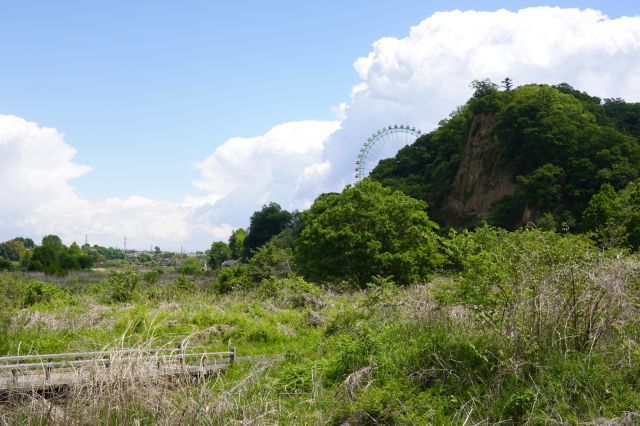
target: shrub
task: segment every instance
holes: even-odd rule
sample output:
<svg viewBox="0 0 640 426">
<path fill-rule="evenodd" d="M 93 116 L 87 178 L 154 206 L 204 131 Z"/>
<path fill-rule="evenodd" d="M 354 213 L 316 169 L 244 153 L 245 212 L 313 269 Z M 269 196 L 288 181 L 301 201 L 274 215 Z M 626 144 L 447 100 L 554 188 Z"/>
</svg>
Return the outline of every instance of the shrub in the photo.
<svg viewBox="0 0 640 426">
<path fill-rule="evenodd" d="M 107 281 L 108 286 L 106 298 L 106 303 L 123 302 L 128 302 L 132 300 L 135 291 L 139 286 L 141 277 L 135 269 L 127 269 L 127 270 L 111 273 Z"/>
<path fill-rule="evenodd" d="M 152 270 L 154 271 L 148 271 L 144 273 L 142 278 L 144 282 L 150 285 L 154 285 L 158 282 L 159 276 L 162 271 L 156 270 Z"/>
<path fill-rule="evenodd" d="M 520 230 L 512 233 L 486 226 L 472 232 L 454 233 L 446 246 L 452 264 L 462 268 L 462 274 L 453 287 L 439 294 L 441 302 L 460 303 L 472 310 L 485 323 L 516 341 L 521 348 L 533 349 L 547 347 L 582 350 L 612 330 L 612 324 L 628 311 L 631 287 L 639 272 L 636 266 L 622 265 L 619 259 L 597 251 L 588 239 L 582 236 L 564 235 L 532 229 Z"/>
<path fill-rule="evenodd" d="M 219 294 L 227 294 L 235 290 L 251 287 L 251 278 L 246 264 L 239 264 L 234 266 L 221 269 L 213 283 L 213 290 Z"/>
<path fill-rule="evenodd" d="M 268 287 L 270 279 L 280 279 L 295 276 L 295 263 L 290 249 L 286 249 L 278 247 L 271 243 L 269 243 L 255 250 L 253 257 L 246 263 L 240 264 L 230 267 L 222 268 L 219 272 L 213 285 L 214 290 L 220 294 L 225 294 L 235 290 L 245 289 L 243 290 L 254 289 L 260 287 L 266 282 Z"/>
</svg>

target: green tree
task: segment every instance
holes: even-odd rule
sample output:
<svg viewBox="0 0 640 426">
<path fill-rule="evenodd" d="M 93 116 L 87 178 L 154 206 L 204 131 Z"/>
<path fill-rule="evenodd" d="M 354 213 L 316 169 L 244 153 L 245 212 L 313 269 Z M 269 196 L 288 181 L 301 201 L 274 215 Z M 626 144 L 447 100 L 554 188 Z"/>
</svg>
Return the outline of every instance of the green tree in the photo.
<svg viewBox="0 0 640 426">
<path fill-rule="evenodd" d="M 207 263 L 211 269 L 220 269 L 222 262 L 223 262 L 232 258 L 232 251 L 229 246 L 229 245 L 221 241 L 217 241 L 212 243 L 211 247 L 208 254 Z"/>
<path fill-rule="evenodd" d="M 510 91 L 513 87 L 513 81 L 511 78 L 507 77 L 505 79 L 501 81 L 502 85 L 502 86 L 506 91 Z"/>
<path fill-rule="evenodd" d="M 289 211 L 282 209 L 279 204 L 273 202 L 264 206 L 261 210 L 254 212 L 250 219 L 250 226 L 243 243 L 243 256 L 246 258 L 251 257 L 254 251 L 265 244 L 274 236 L 278 234 L 286 228 L 291 225 L 293 215 Z"/>
<path fill-rule="evenodd" d="M 140 252 L 136 258 L 139 263 L 145 264 L 152 263 L 153 261 L 153 257 L 147 253 L 141 252 Z"/>
<path fill-rule="evenodd" d="M 246 231 L 242 228 L 237 229 L 233 230 L 231 235 L 229 238 L 228 245 L 231 251 L 231 259 L 241 259 L 243 251 L 243 246 L 246 235 Z"/>
<path fill-rule="evenodd" d="M 20 262 L 21 266 L 30 270 L 42 271 L 46 274 L 53 275 L 66 275 L 69 270 L 90 268 L 93 263 L 91 256 L 83 251 L 75 242 L 68 248 L 64 245 L 59 237 L 55 235 L 48 235 L 43 238 L 41 245 L 34 248 L 32 252 L 26 251 L 24 255 L 21 255 Z"/>
<path fill-rule="evenodd" d="M 41 246 L 50 248 L 57 254 L 64 250 L 65 247 L 61 239 L 56 235 L 46 235 L 42 240 Z"/>
<path fill-rule="evenodd" d="M 606 184 L 602 186 L 600 191 L 592 197 L 587 208 L 584 212 L 581 223 L 582 228 L 590 233 L 597 242 L 603 247 L 616 246 L 624 246 L 636 250 L 640 249 L 640 181 L 634 181 L 618 192 L 610 185 Z"/>
<path fill-rule="evenodd" d="M 0 257 L 12 261 L 18 261 L 22 252 L 26 250 L 24 243 L 20 238 L 16 238 L 11 240 L 0 243 Z"/>
<path fill-rule="evenodd" d="M 615 215 L 616 205 L 618 201 L 618 196 L 612 185 L 608 184 L 603 184 L 599 192 L 592 197 L 587 208 L 583 214 L 581 225 L 585 230 L 594 231 L 612 221 Z"/>
<path fill-rule="evenodd" d="M 325 194 L 318 197 L 309 210 L 302 214 L 303 228 L 296 244 L 297 264 L 300 271 L 308 278 L 317 281 L 345 280 L 358 287 L 364 287 L 375 275 L 392 276 L 397 283 L 406 284 L 422 280 L 441 263 L 441 257 L 438 253 L 437 225 L 430 220 L 426 212 L 426 203 L 412 198 L 365 178 L 365 180 L 353 186 L 347 186 L 341 194 Z"/>
<path fill-rule="evenodd" d="M 181 265 L 176 268 L 179 273 L 190 275 L 195 275 L 200 273 L 203 269 L 203 263 L 200 259 L 195 256 L 188 256 Z"/>
<path fill-rule="evenodd" d="M 499 109 L 500 105 L 500 96 L 498 93 L 498 85 L 492 82 L 488 79 L 482 80 L 475 80 L 470 83 L 470 87 L 474 89 L 474 93 L 470 102 L 470 108 L 475 113 L 480 113 L 493 112 Z"/>
<path fill-rule="evenodd" d="M 552 164 L 547 163 L 526 176 L 518 176 L 516 180 L 520 185 L 520 189 L 524 204 L 534 208 L 539 211 L 550 205 L 555 205 L 561 198 L 562 182 L 564 175 L 564 170 Z"/>
<path fill-rule="evenodd" d="M 29 270 L 43 272 L 49 275 L 65 275 L 65 271 L 61 268 L 55 252 L 50 247 L 44 246 L 37 246 L 33 251 L 29 265 Z"/>
<path fill-rule="evenodd" d="M 9 270 L 13 269 L 13 263 L 9 260 L 3 257 L 0 257 L 0 271 L 5 270 Z"/>
</svg>

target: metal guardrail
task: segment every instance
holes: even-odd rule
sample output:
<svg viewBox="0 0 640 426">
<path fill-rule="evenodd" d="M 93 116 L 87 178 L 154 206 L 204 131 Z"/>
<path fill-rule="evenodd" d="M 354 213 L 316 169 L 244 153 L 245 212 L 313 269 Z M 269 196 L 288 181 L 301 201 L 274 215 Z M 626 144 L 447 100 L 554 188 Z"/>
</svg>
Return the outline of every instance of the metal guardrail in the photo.
<svg viewBox="0 0 640 426">
<path fill-rule="evenodd" d="M 51 379 L 52 373 L 56 370 L 82 367 L 88 365 L 94 365 L 109 369 L 113 362 L 123 363 L 150 362 L 155 363 L 159 372 L 162 366 L 173 363 L 183 367 L 204 369 L 208 367 L 218 367 L 235 363 L 238 359 L 235 347 L 223 352 L 200 352 L 186 353 L 182 344 L 179 348 L 139 349 L 93 352 L 62 353 L 58 354 L 24 355 L 0 357 L 0 374 L 4 372 L 10 372 L 13 377 L 12 383 L 17 384 L 18 373 L 26 374 L 30 370 L 44 370 L 44 384 Z M 193 365 L 193 360 L 199 361 L 197 365 Z M 213 357 L 214 363 L 210 362 Z"/>
</svg>

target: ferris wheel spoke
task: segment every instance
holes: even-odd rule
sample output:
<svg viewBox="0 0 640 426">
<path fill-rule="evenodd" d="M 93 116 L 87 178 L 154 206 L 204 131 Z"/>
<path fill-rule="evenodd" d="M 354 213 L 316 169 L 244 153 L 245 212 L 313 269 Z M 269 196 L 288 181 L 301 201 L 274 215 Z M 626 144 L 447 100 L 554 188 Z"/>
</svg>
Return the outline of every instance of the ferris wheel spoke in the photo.
<svg viewBox="0 0 640 426">
<path fill-rule="evenodd" d="M 355 174 L 355 178 L 359 180 L 369 175 L 381 160 L 394 157 L 400 149 L 412 143 L 423 134 L 421 131 L 407 125 L 394 125 L 385 127 L 371 135 L 361 149 L 356 161 Z"/>
</svg>

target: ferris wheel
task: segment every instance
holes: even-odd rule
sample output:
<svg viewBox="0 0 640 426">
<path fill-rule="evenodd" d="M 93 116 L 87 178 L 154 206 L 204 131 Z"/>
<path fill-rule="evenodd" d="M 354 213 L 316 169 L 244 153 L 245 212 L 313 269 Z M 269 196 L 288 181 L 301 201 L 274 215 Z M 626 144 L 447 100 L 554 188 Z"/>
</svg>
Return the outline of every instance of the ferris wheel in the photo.
<svg viewBox="0 0 640 426">
<path fill-rule="evenodd" d="M 360 180 L 367 176 L 376 167 L 380 160 L 388 158 L 394 157 L 400 149 L 409 144 L 413 143 L 416 139 L 422 135 L 422 132 L 414 127 L 406 125 L 390 125 L 372 134 L 367 140 L 361 149 L 356 161 L 355 172 L 355 179 Z"/>
</svg>

